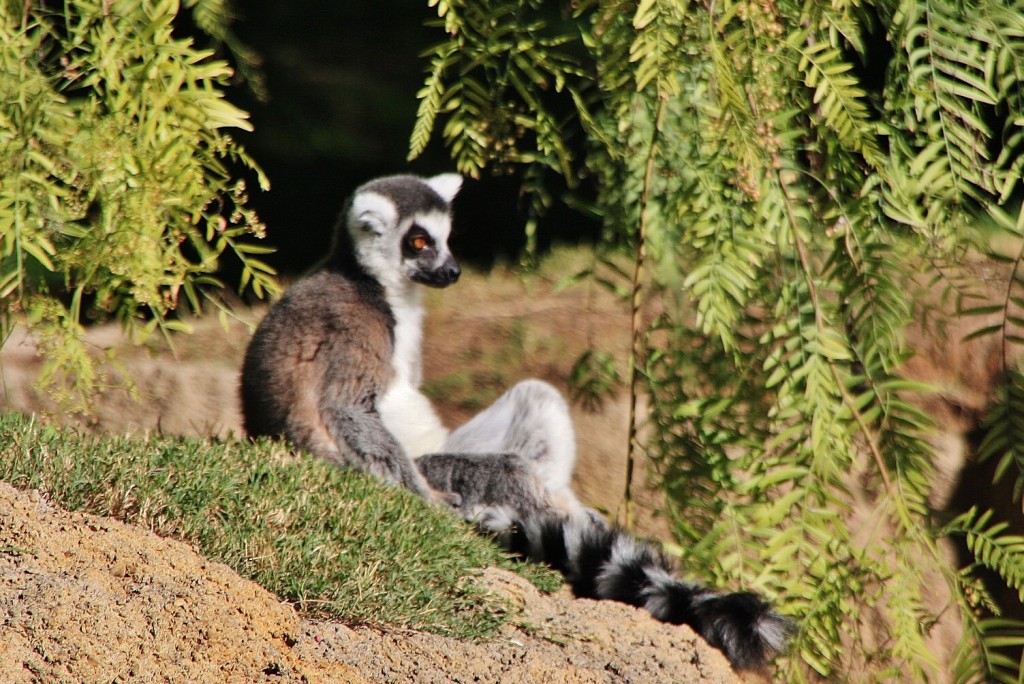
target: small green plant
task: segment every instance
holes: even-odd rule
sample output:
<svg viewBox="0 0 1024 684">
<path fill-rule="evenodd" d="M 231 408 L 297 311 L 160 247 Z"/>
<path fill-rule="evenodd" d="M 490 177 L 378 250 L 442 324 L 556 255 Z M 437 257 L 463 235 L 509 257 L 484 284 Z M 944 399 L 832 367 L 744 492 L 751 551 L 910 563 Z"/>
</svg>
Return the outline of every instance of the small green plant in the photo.
<svg viewBox="0 0 1024 684">
<path fill-rule="evenodd" d="M 37 332 L 45 362 L 43 381 L 62 390 L 65 405 L 81 407 L 90 392 L 105 381 L 99 363 L 82 342 L 83 323 L 100 319 L 118 320 L 134 337 L 188 327 L 172 314 L 183 305 L 199 311 L 205 299 L 227 312 L 215 294 L 222 285 L 215 275 L 227 254 L 241 262 L 241 287 L 261 296 L 277 290 L 271 269 L 258 258 L 269 249 L 246 241 L 247 236 L 262 237 L 263 226 L 248 204 L 248 189 L 239 174 L 248 170 L 264 189 L 268 180 L 229 132 L 233 129 L 250 130 L 247 115 L 225 99 L 223 90 L 233 73 L 228 64 L 179 35 L 175 24 L 180 9 L 177 1 L 75 0 L 60 4 L 4 2 L 0 7 L 0 342 L 5 341 L 15 319 L 26 322 Z M 199 26 L 212 27 L 226 22 L 224 3 L 191 2 Z"/>
<path fill-rule="evenodd" d="M 448 512 L 430 507 L 406 491 L 384 486 L 373 478 L 291 452 L 280 443 L 157 438 L 148 440 L 103 437 L 54 428 L 16 414 L 0 415 L 0 479 L 20 488 L 37 488 L 61 507 L 109 516 L 194 543 L 207 558 L 224 563 L 307 612 L 339 618 L 348 622 L 421 629 L 470 639 L 491 636 L 509 615 L 508 608 L 472 581 L 480 568 L 496 566 L 517 570 L 548 591 L 562 584 L 559 576 L 536 565 L 515 562 Z"/>
</svg>

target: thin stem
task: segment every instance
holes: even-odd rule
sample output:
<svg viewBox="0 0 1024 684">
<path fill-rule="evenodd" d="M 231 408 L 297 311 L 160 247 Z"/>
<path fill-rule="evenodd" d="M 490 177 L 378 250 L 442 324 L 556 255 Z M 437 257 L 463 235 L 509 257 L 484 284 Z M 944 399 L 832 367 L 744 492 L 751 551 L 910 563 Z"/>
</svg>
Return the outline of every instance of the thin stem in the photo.
<svg viewBox="0 0 1024 684">
<path fill-rule="evenodd" d="M 639 448 L 638 419 L 639 388 L 642 377 L 641 362 L 646 348 L 646 337 L 643 330 L 641 309 L 643 304 L 647 230 L 647 212 L 654 175 L 659 134 L 663 123 L 667 94 L 659 93 L 651 139 L 647 155 L 641 197 L 637 241 L 631 292 L 631 351 L 629 359 L 629 386 L 630 398 L 628 438 L 625 480 L 623 499 L 624 513 L 623 527 L 627 530 L 633 530 L 633 500 L 632 491 L 635 465 Z"/>
</svg>

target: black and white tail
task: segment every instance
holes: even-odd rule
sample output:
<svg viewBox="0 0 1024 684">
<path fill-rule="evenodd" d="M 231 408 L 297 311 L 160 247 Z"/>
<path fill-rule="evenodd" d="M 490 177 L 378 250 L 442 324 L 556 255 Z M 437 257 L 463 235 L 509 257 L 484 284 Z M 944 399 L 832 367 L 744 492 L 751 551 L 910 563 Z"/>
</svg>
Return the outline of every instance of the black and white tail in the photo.
<svg viewBox="0 0 1024 684">
<path fill-rule="evenodd" d="M 659 549 L 624 532 L 607 526 L 603 521 L 549 518 L 542 521 L 517 524 L 508 542 L 511 551 L 534 561 L 546 563 L 563 574 L 577 597 L 620 601 L 646 610 L 658 620 L 673 624 L 686 624 L 713 646 L 721 650 L 736 669 L 757 669 L 763 667 L 772 656 L 783 651 L 794 626 L 789 620 L 775 612 L 763 598 L 751 592 L 715 593 L 697 584 L 679 580 L 674 576 L 672 563 Z"/>
</svg>

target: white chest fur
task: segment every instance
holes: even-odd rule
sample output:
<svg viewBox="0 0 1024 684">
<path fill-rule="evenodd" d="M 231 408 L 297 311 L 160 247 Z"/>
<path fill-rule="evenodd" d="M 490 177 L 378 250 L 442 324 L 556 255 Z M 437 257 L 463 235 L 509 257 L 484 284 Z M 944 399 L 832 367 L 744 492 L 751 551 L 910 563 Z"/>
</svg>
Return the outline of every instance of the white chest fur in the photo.
<svg viewBox="0 0 1024 684">
<path fill-rule="evenodd" d="M 393 356 L 392 360 L 393 378 L 384 397 L 378 402 L 378 409 L 385 425 L 411 457 L 415 457 L 440 450 L 449 434 L 437 416 L 428 398 L 418 390 L 422 381 L 422 361 L 421 357 L 423 312 L 419 291 L 415 287 L 397 294 L 390 292 L 386 295 L 395 319 Z"/>
</svg>

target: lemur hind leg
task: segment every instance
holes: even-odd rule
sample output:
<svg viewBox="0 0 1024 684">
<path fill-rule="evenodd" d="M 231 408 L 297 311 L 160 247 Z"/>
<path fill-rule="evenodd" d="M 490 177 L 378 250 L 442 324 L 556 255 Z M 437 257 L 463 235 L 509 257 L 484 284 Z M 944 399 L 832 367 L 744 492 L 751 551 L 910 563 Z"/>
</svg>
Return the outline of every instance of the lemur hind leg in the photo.
<svg viewBox="0 0 1024 684">
<path fill-rule="evenodd" d="M 452 433 L 445 442 L 443 452 L 463 454 L 517 454 L 529 465 L 539 480 L 552 504 L 570 514 L 577 514 L 582 507 L 572 490 L 571 481 L 576 455 L 575 436 L 567 403 L 556 389 L 547 383 L 539 380 L 527 380 L 517 384 L 500 397 L 489 407 Z"/>
<path fill-rule="evenodd" d="M 528 380 L 518 384 L 503 395 L 492 405 L 449 436 L 444 445 L 444 453 L 428 454 L 417 459 L 417 466 L 432 488 L 457 494 L 461 500 L 461 516 L 494 536 L 508 549 L 512 544 L 514 528 L 529 521 L 546 520 L 583 521 L 603 528 L 607 524 L 599 514 L 581 503 L 572 490 L 571 480 L 575 457 L 575 439 L 567 403 L 551 385 L 538 380 Z"/>
<path fill-rule="evenodd" d="M 506 548 L 511 548 L 513 528 L 523 521 L 566 517 L 565 512 L 552 504 L 543 484 L 528 461 L 517 454 L 461 454 L 441 453 L 424 455 L 416 460 L 417 467 L 433 489 L 454 493 L 460 500 L 459 514 L 482 531 L 495 536 L 496 540 Z"/>
</svg>

